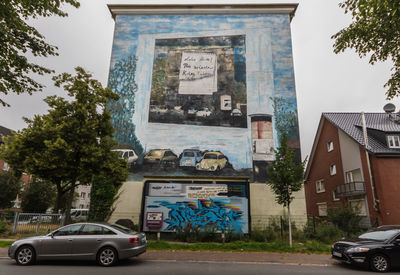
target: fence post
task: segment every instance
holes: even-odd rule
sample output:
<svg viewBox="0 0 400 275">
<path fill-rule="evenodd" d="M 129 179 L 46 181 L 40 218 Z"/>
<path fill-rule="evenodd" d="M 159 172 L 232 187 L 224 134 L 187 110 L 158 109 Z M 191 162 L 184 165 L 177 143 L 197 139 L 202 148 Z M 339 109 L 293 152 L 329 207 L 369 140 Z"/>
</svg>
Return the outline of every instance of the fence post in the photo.
<svg viewBox="0 0 400 275">
<path fill-rule="evenodd" d="M 282 240 L 283 238 L 283 219 L 281 215 L 280 218 L 280 223 L 281 235 Z"/>
<path fill-rule="evenodd" d="M 37 227 L 36 231 L 36 235 L 39 235 L 39 231 L 41 222 L 42 214 L 39 214 Z"/>
<path fill-rule="evenodd" d="M 315 235 L 316 231 L 316 221 L 315 216 L 312 216 L 313 220 L 313 232 Z"/>
<path fill-rule="evenodd" d="M 19 212 L 15 211 L 14 214 L 15 212 L 14 217 L 13 231 L 14 235 L 17 231 L 18 222 L 19 218 Z"/>
</svg>

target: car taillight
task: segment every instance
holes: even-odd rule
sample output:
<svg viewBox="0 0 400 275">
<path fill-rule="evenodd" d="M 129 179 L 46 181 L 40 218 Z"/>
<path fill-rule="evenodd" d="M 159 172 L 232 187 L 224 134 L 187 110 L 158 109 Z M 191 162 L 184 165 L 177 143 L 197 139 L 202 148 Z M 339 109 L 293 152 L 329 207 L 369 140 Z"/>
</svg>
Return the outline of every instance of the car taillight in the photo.
<svg viewBox="0 0 400 275">
<path fill-rule="evenodd" d="M 129 243 L 134 244 L 139 244 L 139 238 L 137 237 L 133 237 L 135 238 L 129 238 Z"/>
</svg>

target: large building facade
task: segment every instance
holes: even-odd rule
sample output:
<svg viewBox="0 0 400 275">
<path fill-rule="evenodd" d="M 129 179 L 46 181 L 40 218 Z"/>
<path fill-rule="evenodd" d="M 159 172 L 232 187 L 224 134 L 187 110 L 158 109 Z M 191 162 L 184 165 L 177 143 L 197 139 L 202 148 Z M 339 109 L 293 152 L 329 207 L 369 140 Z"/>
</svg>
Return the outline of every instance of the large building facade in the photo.
<svg viewBox="0 0 400 275">
<path fill-rule="evenodd" d="M 268 179 L 268 165 L 275 160 L 274 151 L 279 145 L 279 137 L 284 132 L 288 133 L 290 145 L 300 161 L 300 148 L 290 26 L 290 22 L 296 10 L 297 5 L 234 5 L 152 6 L 108 5 L 115 22 L 115 28 L 108 86 L 121 97 L 109 105 L 117 141 L 132 148 L 137 156 L 131 175 L 123 187 L 112 218 L 132 218 L 141 224 L 144 230 L 172 231 L 188 227 L 203 230 L 213 227 L 218 230 L 233 230 L 247 234 L 252 226 L 267 224 L 269 217 L 283 215 L 282 208 L 274 203 L 274 197 L 265 183 Z M 299 223 L 304 221 L 305 215 L 304 196 L 300 191 L 295 201 Z"/>
</svg>

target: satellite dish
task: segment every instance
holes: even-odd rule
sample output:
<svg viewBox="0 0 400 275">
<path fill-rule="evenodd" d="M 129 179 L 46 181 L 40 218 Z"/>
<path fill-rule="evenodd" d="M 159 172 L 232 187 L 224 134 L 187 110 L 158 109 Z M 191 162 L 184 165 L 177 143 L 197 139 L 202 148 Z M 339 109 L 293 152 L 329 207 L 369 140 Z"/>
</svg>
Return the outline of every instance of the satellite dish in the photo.
<svg viewBox="0 0 400 275">
<path fill-rule="evenodd" d="M 387 113 L 392 113 L 394 112 L 396 108 L 394 104 L 390 103 L 386 104 L 383 108 L 383 110 Z"/>
</svg>

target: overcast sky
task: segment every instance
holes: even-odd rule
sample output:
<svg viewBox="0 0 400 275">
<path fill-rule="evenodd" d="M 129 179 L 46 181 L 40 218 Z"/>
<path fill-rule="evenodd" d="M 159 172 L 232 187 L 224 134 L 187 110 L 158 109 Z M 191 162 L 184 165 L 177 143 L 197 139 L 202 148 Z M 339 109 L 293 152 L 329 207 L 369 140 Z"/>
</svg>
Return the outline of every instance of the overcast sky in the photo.
<svg viewBox="0 0 400 275">
<path fill-rule="evenodd" d="M 354 51 L 350 50 L 338 55 L 333 53 L 333 41 L 330 37 L 351 22 L 351 15 L 345 15 L 342 9 L 338 8 L 339 0 L 255 1 L 165 1 L 81 0 L 81 7 L 77 9 L 66 7 L 70 17 L 63 18 L 55 17 L 30 21 L 46 38 L 49 43 L 58 46 L 60 55 L 56 57 L 40 58 L 34 60 L 39 63 L 53 69 L 58 73 L 67 72 L 73 73 L 75 66 L 82 66 L 91 73 L 106 86 L 107 81 L 111 52 L 114 27 L 114 23 L 106 4 L 167 4 L 248 3 L 300 3 L 291 24 L 292 32 L 293 53 L 300 128 L 300 137 L 303 159 L 309 155 L 320 118 L 322 112 L 382 112 L 382 107 L 387 103 L 385 93 L 384 85 L 390 75 L 390 63 L 380 63 L 373 66 L 369 65 L 367 59 L 360 59 Z M 7 108 L 0 106 L 0 125 L 15 130 L 19 130 L 27 126 L 21 117 L 31 118 L 35 114 L 42 114 L 47 112 L 47 106 L 43 101 L 44 97 L 55 94 L 63 96 L 63 91 L 55 89 L 49 76 L 43 77 L 34 77 L 46 86 L 45 91 L 32 95 L 0 95 L 11 107 Z M 392 103 L 399 107 L 397 98 Z"/>
</svg>

